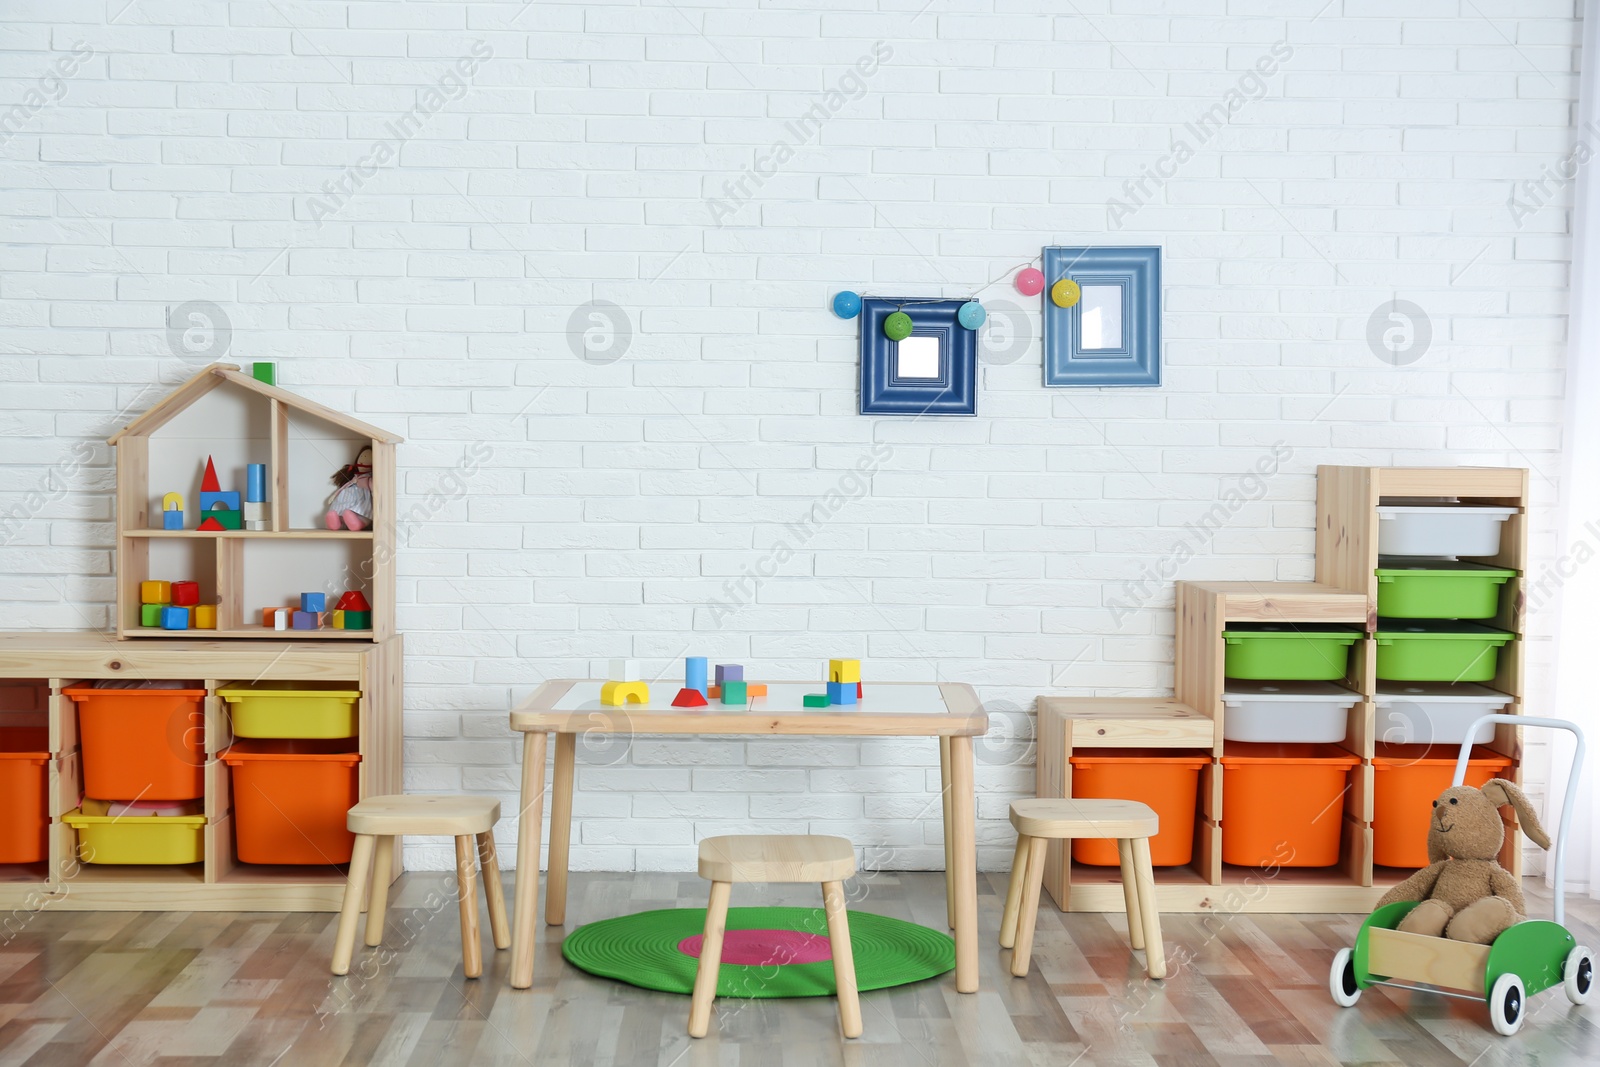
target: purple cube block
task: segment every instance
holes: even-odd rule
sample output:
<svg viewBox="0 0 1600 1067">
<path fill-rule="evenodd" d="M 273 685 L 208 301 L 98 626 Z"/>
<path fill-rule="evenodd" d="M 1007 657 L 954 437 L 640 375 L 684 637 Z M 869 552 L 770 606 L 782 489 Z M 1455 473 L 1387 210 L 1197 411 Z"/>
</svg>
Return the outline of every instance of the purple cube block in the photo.
<svg viewBox="0 0 1600 1067">
<path fill-rule="evenodd" d="M 718 664 L 715 668 L 715 683 L 720 686 L 727 681 L 740 681 L 744 680 L 743 666 L 738 664 Z"/>
<path fill-rule="evenodd" d="M 316 629 L 318 622 L 318 613 L 301 610 L 295 610 L 292 615 L 292 629 Z"/>
</svg>

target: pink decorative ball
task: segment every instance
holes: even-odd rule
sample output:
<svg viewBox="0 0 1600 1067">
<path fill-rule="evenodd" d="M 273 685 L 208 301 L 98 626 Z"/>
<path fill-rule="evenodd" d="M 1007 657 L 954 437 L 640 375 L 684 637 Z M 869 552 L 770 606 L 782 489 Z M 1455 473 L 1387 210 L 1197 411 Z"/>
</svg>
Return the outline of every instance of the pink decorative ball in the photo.
<svg viewBox="0 0 1600 1067">
<path fill-rule="evenodd" d="M 1024 296 L 1036 296 L 1043 290 L 1045 282 L 1044 276 L 1038 268 L 1028 267 L 1018 272 L 1015 278 L 1015 287 Z"/>
</svg>

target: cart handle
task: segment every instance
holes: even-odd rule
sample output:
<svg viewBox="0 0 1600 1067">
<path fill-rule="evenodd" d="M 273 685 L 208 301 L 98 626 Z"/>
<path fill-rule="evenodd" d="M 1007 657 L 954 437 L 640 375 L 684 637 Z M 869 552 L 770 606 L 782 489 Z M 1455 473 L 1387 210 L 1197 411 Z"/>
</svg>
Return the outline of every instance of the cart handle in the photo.
<svg viewBox="0 0 1600 1067">
<path fill-rule="evenodd" d="M 1483 724 L 1501 723 L 1564 730 L 1576 735 L 1571 772 L 1568 777 L 1565 796 L 1553 849 L 1553 875 L 1555 886 L 1553 910 L 1555 924 L 1564 925 L 1564 852 L 1571 813 L 1574 805 L 1585 752 L 1584 734 L 1578 725 L 1567 720 L 1517 715 L 1493 714 L 1480 717 L 1469 727 L 1457 759 L 1452 785 L 1459 786 L 1463 783 L 1472 748 L 1472 739 Z"/>
</svg>

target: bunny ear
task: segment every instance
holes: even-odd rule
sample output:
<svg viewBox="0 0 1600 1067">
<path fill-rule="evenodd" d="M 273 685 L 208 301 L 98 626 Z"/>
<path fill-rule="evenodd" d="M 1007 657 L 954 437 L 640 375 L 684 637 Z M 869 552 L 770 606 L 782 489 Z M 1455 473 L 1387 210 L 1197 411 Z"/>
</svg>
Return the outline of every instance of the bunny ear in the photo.
<svg viewBox="0 0 1600 1067">
<path fill-rule="evenodd" d="M 1481 792 L 1496 806 L 1510 804 L 1515 811 L 1520 828 L 1537 844 L 1546 850 L 1550 849 L 1550 841 L 1530 803 L 1520 789 L 1512 782 L 1498 778 L 1492 779 L 1481 788 Z"/>
</svg>

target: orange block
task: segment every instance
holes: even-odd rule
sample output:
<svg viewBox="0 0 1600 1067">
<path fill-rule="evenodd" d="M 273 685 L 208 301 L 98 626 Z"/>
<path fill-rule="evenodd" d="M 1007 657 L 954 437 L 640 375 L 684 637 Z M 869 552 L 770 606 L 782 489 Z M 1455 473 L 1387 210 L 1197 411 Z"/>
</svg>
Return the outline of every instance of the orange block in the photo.
<svg viewBox="0 0 1600 1067">
<path fill-rule="evenodd" d="M 747 698 L 752 699 L 759 697 L 765 697 L 767 694 L 767 685 L 759 683 L 747 683 L 746 690 Z"/>
</svg>

